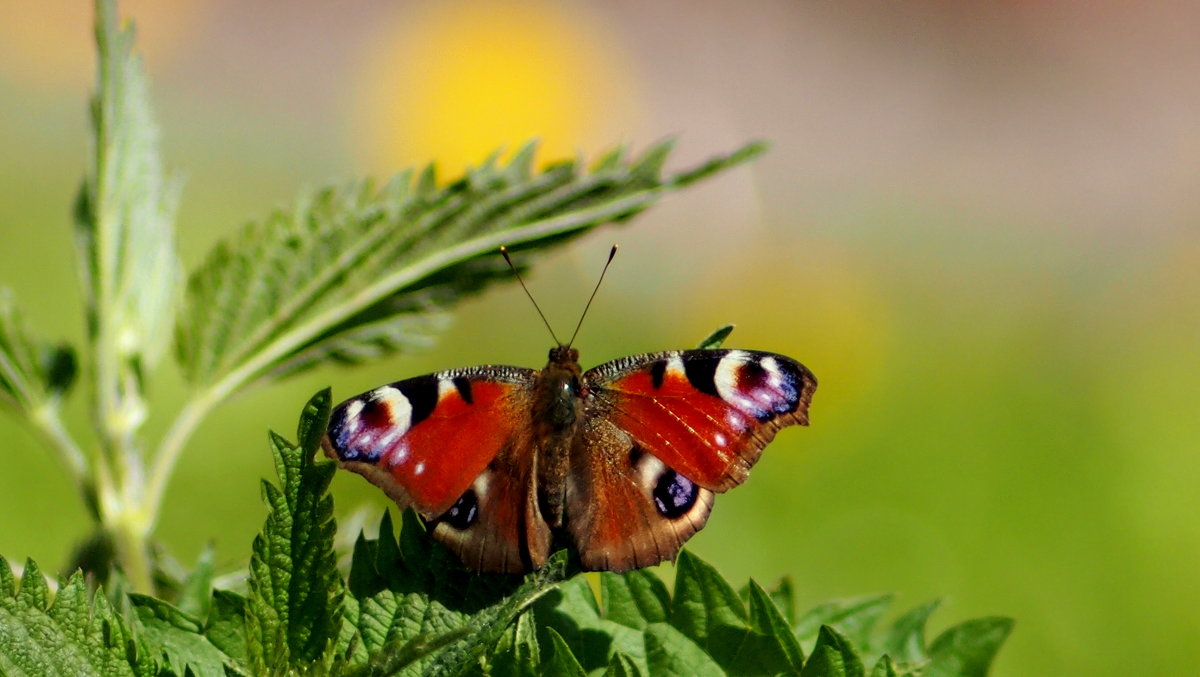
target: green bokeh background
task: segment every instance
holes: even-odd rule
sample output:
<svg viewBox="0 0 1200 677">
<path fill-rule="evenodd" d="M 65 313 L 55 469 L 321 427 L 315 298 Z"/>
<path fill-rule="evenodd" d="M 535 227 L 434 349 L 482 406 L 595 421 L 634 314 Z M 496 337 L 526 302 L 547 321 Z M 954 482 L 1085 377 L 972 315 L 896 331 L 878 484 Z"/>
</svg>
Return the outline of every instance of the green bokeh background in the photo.
<svg viewBox="0 0 1200 677">
<path fill-rule="evenodd" d="M 1186 674 L 1196 662 L 1200 596 L 1200 415 L 1200 206 L 1199 43 L 1190 31 L 1200 13 L 1182 3 L 965 3 L 703 4 L 677 2 L 643 8 L 581 3 L 522 7 L 551 18 L 523 39 L 546 46 L 542 61 L 509 63 L 515 82 L 542 77 L 578 106 L 545 123 L 548 145 L 592 153 L 618 140 L 640 147 L 666 133 L 680 134 L 679 166 L 760 137 L 775 143 L 764 159 L 680 194 L 622 229 L 606 229 L 536 263 L 529 284 L 558 328 L 573 323 L 612 241 L 623 245 L 578 342 L 586 366 L 629 353 L 690 346 L 723 322 L 738 324 L 729 345 L 782 352 L 804 361 L 821 378 L 810 429 L 783 432 L 742 489 L 719 498 L 713 518 L 689 546 L 735 581 L 792 576 L 803 602 L 891 590 L 902 607 L 944 596 L 934 629 L 980 614 L 1013 615 L 1018 626 L 996 663 L 995 675 Z M 419 98 L 432 87 L 443 53 L 405 75 L 376 68 L 381 53 L 439 22 L 464 32 L 486 2 L 459 4 L 453 19 L 431 15 L 426 4 L 355 3 L 334 14 L 323 2 L 237 4 L 193 1 L 168 9 L 130 5 L 145 37 L 167 162 L 186 178 L 179 233 L 181 257 L 189 268 L 239 224 L 328 181 L 397 169 L 413 158 L 379 152 L 382 135 L 399 147 L 440 148 L 471 123 L 451 96 L 436 123 L 363 115 L 381 89 Z M 68 214 L 86 157 L 87 50 L 86 3 L 45 3 L 45 13 L 0 1 L 10 20 L 0 32 L 0 275 L 41 335 L 79 340 L 83 326 Z M 263 515 L 257 479 L 270 473 L 265 430 L 291 431 L 303 401 L 326 384 L 341 398 L 401 377 L 474 362 L 541 365 L 550 341 L 520 292 L 509 285 L 460 305 L 451 331 L 432 350 L 350 369 L 324 368 L 229 401 L 200 429 L 179 466 L 161 522 L 160 538 L 187 561 L 211 541 L 225 566 L 243 562 Z M 79 501 L 38 440 L 7 411 L 0 416 L 0 554 L 59 567 L 88 526 Z M 597 58 L 623 100 L 598 99 L 589 83 L 537 71 L 555 60 L 562 30 L 587 36 Z M 376 515 L 387 501 L 357 476 L 334 481 L 339 516 Z M 170 366 L 153 379 L 151 437 L 162 434 L 186 387 Z M 81 437 L 87 431 L 86 390 L 71 398 L 69 422 Z M 515 146 L 526 135 L 517 124 L 491 144 Z M 479 58 L 504 59 L 495 46 Z"/>
</svg>

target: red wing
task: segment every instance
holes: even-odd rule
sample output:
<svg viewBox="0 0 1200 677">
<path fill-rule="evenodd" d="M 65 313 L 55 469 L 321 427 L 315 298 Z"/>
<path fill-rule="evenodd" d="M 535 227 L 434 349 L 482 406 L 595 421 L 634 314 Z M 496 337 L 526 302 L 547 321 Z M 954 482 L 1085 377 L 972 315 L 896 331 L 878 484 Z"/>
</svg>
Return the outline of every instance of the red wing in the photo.
<svg viewBox="0 0 1200 677">
<path fill-rule="evenodd" d="M 683 543 L 705 524 L 712 507 L 713 493 L 667 467 L 663 461 L 640 447 L 610 420 L 601 417 L 587 420 L 582 444 L 572 454 L 572 471 L 567 478 L 566 496 L 567 526 L 585 569 L 621 572 L 652 565 L 675 557 Z"/>
<path fill-rule="evenodd" d="M 431 523 L 432 534 L 454 552 L 468 567 L 480 571 L 521 573 L 541 565 L 549 555 L 551 535 L 549 526 L 541 514 L 537 498 L 536 467 L 537 457 L 529 447 L 528 437 L 518 433 L 475 479 L 449 510 L 443 513 Z"/>
<path fill-rule="evenodd" d="M 382 488 L 401 507 L 412 505 L 426 518 L 438 517 L 451 508 L 502 449 L 511 444 L 518 430 L 529 427 L 527 400 L 535 371 L 512 367 L 481 367 L 472 369 L 447 371 L 389 384 L 348 400 L 334 409 L 323 445 L 328 456 Z"/>
<path fill-rule="evenodd" d="M 583 374 L 588 400 L 588 417 L 605 418 L 630 437 L 634 446 L 655 456 L 671 470 L 711 491 L 721 492 L 740 484 L 778 430 L 789 425 L 808 423 L 807 411 L 817 381 L 809 370 L 791 358 L 771 353 L 736 350 L 692 350 L 633 356 L 601 365 Z"/>
</svg>

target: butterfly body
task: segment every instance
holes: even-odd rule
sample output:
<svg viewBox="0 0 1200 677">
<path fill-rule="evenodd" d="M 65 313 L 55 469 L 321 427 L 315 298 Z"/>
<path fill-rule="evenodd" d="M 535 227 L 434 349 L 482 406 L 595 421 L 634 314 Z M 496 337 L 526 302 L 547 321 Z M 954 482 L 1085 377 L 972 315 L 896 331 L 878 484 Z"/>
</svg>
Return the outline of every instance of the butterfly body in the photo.
<svg viewBox="0 0 1200 677">
<path fill-rule="evenodd" d="M 540 371 L 502 365 L 446 371 L 385 385 L 344 402 L 335 409 L 323 445 L 327 455 L 381 487 L 401 507 L 413 506 L 430 524 L 433 536 L 455 551 L 467 566 L 480 571 L 521 572 L 541 565 L 558 543 L 573 545 L 586 569 L 625 571 L 673 558 L 685 540 L 705 525 L 715 494 L 740 484 L 778 430 L 789 425 L 807 425 L 807 408 L 817 382 L 800 363 L 777 354 L 738 350 L 671 351 L 622 358 L 583 372 L 575 348 L 561 345 L 551 350 L 548 364 Z"/>
</svg>

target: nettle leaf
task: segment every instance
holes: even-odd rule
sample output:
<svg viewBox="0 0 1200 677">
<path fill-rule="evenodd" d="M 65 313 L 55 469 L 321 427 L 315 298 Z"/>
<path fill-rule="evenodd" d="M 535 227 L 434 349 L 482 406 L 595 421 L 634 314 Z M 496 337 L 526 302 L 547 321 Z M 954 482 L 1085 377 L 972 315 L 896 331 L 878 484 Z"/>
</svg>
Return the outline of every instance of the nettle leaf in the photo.
<svg viewBox="0 0 1200 677">
<path fill-rule="evenodd" d="M 730 323 L 719 328 L 713 332 L 698 344 L 698 349 L 713 349 L 720 348 L 736 326 Z"/>
<path fill-rule="evenodd" d="M 399 542 L 394 535 L 390 518 L 385 514 L 377 539 L 358 538 L 351 565 L 345 623 L 338 647 L 344 664 L 352 675 L 458 675 L 494 661 L 502 665 L 539 665 L 538 656 L 546 653 L 530 643 L 533 627 L 512 624 L 540 597 L 569 576 L 566 552 L 558 552 L 542 568 L 524 577 L 476 574 L 464 568 L 454 555 L 428 536 L 418 516 L 406 510 Z"/>
<path fill-rule="evenodd" d="M 801 673 L 801 677 L 864 677 L 865 669 L 852 644 L 843 636 L 829 626 L 821 626 L 812 652 Z"/>
<path fill-rule="evenodd" d="M 115 612 L 104 595 L 89 593 L 82 574 L 77 573 L 61 584 L 53 600 L 48 586 L 36 564 L 28 560 L 18 587 L 7 561 L 0 557 L 0 674 L 10 676 L 77 675 L 81 677 L 148 677 L 157 673 L 154 663 L 148 659 L 147 650 L 136 641 L 124 619 Z"/>
<path fill-rule="evenodd" d="M 489 670 L 491 674 L 515 677 L 538 677 L 545 673 L 541 660 L 533 614 L 526 613 L 517 617 L 516 622 L 508 627 L 497 644 L 489 662 Z M 572 655 L 571 661 L 579 665 Z"/>
<path fill-rule="evenodd" d="M 330 393 L 327 389 L 312 397 L 302 414 L 297 437 L 302 441 L 297 446 L 272 433 L 271 440 L 280 485 L 263 482 L 263 492 L 270 511 L 261 533 L 255 538 L 249 573 L 246 618 L 248 664 L 254 674 L 281 674 L 291 671 L 323 672 L 333 658 L 330 651 L 341 625 L 343 589 L 332 544 L 335 530 L 331 499 L 326 492 L 335 467 L 332 463 L 313 463 L 320 439 L 313 431 L 325 429 L 330 411 Z"/>
<path fill-rule="evenodd" d="M 158 149 L 158 132 L 149 102 L 148 89 L 140 58 L 133 53 L 134 28 L 119 29 L 113 0 L 96 1 L 97 91 L 91 105 L 95 144 L 92 163 L 76 204 L 76 231 L 88 309 L 89 333 L 104 359 L 117 359 L 116 365 L 129 374 L 107 374 L 101 387 L 118 387 L 122 376 L 140 378 L 139 370 L 155 363 L 169 340 L 181 275 L 175 252 L 173 220 L 178 200 L 178 184 L 165 180 Z"/>
<path fill-rule="evenodd" d="M 617 651 L 613 656 L 604 674 L 605 677 L 643 677 L 644 673 L 635 661 L 626 654 Z"/>
<path fill-rule="evenodd" d="M 138 634 L 152 653 L 161 657 L 162 663 L 176 674 L 182 675 L 189 671 L 195 677 L 224 677 L 228 674 L 244 674 L 238 662 L 223 652 L 204 635 L 201 621 L 164 601 L 140 594 L 131 594 L 130 599 L 138 619 Z"/>
<path fill-rule="evenodd" d="M 564 677 L 586 677 L 586 673 L 578 662 L 561 636 L 551 628 L 548 632 L 551 642 L 551 651 L 546 663 L 547 674 L 560 675 Z"/>
<path fill-rule="evenodd" d="M 884 636 L 880 648 L 898 661 L 912 663 L 928 660 L 925 650 L 924 630 L 929 616 L 940 606 L 940 600 L 935 600 L 915 608 L 896 619 L 889 630 Z"/>
<path fill-rule="evenodd" d="M 870 646 L 870 639 L 874 628 L 880 618 L 887 610 L 893 600 L 894 595 L 886 594 L 832 601 L 819 605 L 801 616 L 794 626 L 795 635 L 803 640 L 816 637 L 821 627 L 825 625 L 836 627 L 841 634 L 851 640 L 855 646 L 864 647 Z"/>
<path fill-rule="evenodd" d="M 999 617 L 987 617 L 967 621 L 949 628 L 935 639 L 928 649 L 930 661 L 923 674 L 933 677 L 984 677 L 1000 646 L 1011 632 L 1013 625 L 1012 619 Z"/>
<path fill-rule="evenodd" d="M 717 661 L 680 630 L 668 623 L 653 623 L 645 630 L 646 658 L 649 675 L 685 675 L 723 677 L 728 674 Z"/>
<path fill-rule="evenodd" d="M 223 653 L 242 666 L 248 663 L 246 628 L 246 598 L 236 593 L 223 590 L 214 590 L 203 632 L 206 638 Z"/>
<path fill-rule="evenodd" d="M 77 375 L 75 352 L 68 344 L 54 345 L 35 338 L 29 332 L 22 315 L 12 299 L 9 290 L 0 288 L 0 401 L 28 413 L 35 413 L 43 406 L 56 407 L 60 399 L 74 383 Z"/>
<path fill-rule="evenodd" d="M 753 144 L 691 170 L 663 177 L 662 166 L 672 144 L 658 144 L 636 158 L 611 152 L 587 170 L 575 162 L 563 162 L 533 171 L 534 145 L 527 145 L 505 165 L 492 160 L 446 186 L 438 186 L 430 169 L 418 176 L 410 170 L 379 189 L 367 182 L 322 191 L 286 212 L 280 211 L 219 246 L 189 280 L 186 304 L 177 329 L 178 349 L 187 377 L 225 394 L 243 384 L 299 370 L 328 359 L 356 362 L 413 346 L 441 327 L 435 315 L 455 300 L 496 281 L 513 279 L 497 251 L 501 244 L 513 251 L 556 245 L 597 225 L 624 220 L 648 207 L 664 193 L 744 161 L 762 151 L 762 144 Z"/>
</svg>

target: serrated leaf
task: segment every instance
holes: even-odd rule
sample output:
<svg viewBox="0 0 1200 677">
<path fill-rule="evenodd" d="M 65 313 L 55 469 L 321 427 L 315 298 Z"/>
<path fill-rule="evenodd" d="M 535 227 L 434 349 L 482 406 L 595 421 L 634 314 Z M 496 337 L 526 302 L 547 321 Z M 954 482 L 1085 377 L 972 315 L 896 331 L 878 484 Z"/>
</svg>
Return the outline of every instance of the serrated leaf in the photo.
<svg viewBox="0 0 1200 677">
<path fill-rule="evenodd" d="M 894 596 L 889 594 L 831 601 L 817 606 L 802 615 L 795 625 L 794 632 L 801 640 L 815 636 L 822 625 L 830 625 L 836 627 L 840 633 L 850 639 L 856 646 L 865 647 L 870 645 L 870 638 L 875 625 L 891 604 Z"/>
<path fill-rule="evenodd" d="M 246 599 L 242 596 L 226 590 L 213 590 L 209 611 L 204 630 L 204 634 L 213 645 L 236 661 L 244 665 L 247 661 L 246 628 Z"/>
<path fill-rule="evenodd" d="M 790 627 L 794 628 L 796 623 L 795 610 L 795 596 L 792 581 L 790 577 L 783 577 L 773 589 L 768 592 L 771 599 L 787 621 Z"/>
<path fill-rule="evenodd" d="M 507 165 L 491 162 L 439 189 L 428 171 L 415 180 L 409 171 L 379 190 L 367 182 L 324 191 L 243 231 L 235 240 L 221 244 L 189 281 L 187 301 L 177 332 L 179 351 L 187 377 L 225 394 L 249 382 L 301 369 L 326 359 L 359 361 L 411 346 L 413 339 L 437 328 L 428 324 L 431 313 L 498 280 L 514 280 L 496 251 L 503 244 L 513 251 L 559 244 L 598 225 L 628 218 L 687 180 L 705 176 L 751 156 L 743 149 L 694 171 L 663 177 L 660 169 L 671 145 L 667 142 L 650 148 L 639 158 L 618 163 L 608 159 L 589 172 L 570 161 L 533 173 L 530 148 L 520 151 Z"/>
<path fill-rule="evenodd" d="M 732 324 L 727 324 L 717 329 L 704 339 L 697 345 L 698 349 L 713 349 L 720 348 L 721 346 L 731 333 L 736 326 Z"/>
<path fill-rule="evenodd" d="M 191 673 L 196 677 L 226 677 L 227 670 L 238 673 L 237 662 L 223 652 L 203 634 L 200 620 L 163 601 L 144 595 L 132 594 L 130 598 L 140 624 L 140 635 L 153 655 L 161 656 L 165 666 L 177 674 Z"/>
<path fill-rule="evenodd" d="M 634 629 L 643 630 L 649 623 L 667 621 L 671 606 L 671 600 L 667 588 L 657 576 L 648 570 L 635 570 L 622 575 L 605 572 L 600 575 L 601 601 L 606 619 Z"/>
<path fill-rule="evenodd" d="M 262 531 L 255 539 L 249 572 L 246 617 L 248 663 L 253 673 L 263 674 L 313 666 L 332 659 L 327 651 L 339 634 L 341 619 L 342 582 L 336 568 L 333 540 L 335 528 L 331 499 L 326 492 L 335 467 L 332 463 L 313 464 L 313 456 L 317 449 L 311 430 L 325 428 L 329 416 L 330 394 L 327 389 L 314 396 L 305 407 L 299 427 L 308 446 L 294 445 L 272 432 L 271 440 L 280 486 L 263 482 L 264 495 L 270 510 Z"/>
<path fill-rule="evenodd" d="M 919 662 L 927 659 L 924 631 L 928 618 L 940 606 L 940 600 L 934 600 L 911 610 L 895 620 L 883 638 L 881 645 L 881 650 L 901 662 Z"/>
<path fill-rule="evenodd" d="M 753 634 L 748 637 L 739 655 L 753 655 L 756 663 L 764 666 L 775 673 L 789 671 L 798 672 L 803 665 L 804 657 L 800 644 L 783 615 L 768 594 L 752 579 L 749 584 L 748 609 Z"/>
<path fill-rule="evenodd" d="M 533 615 L 527 613 L 519 616 L 513 624 L 505 631 L 490 658 L 488 667 L 490 674 L 517 677 L 538 677 L 544 673 L 541 664 L 541 659 Z"/>
<path fill-rule="evenodd" d="M 987 617 L 967 621 L 949 628 L 935 639 L 928 649 L 930 661 L 924 673 L 930 677 L 985 677 L 993 659 L 1014 625 L 1012 619 L 1000 617 Z"/>
<path fill-rule="evenodd" d="M 687 675 L 697 677 L 723 677 L 727 674 L 717 662 L 699 646 L 675 627 L 666 623 L 655 623 L 648 626 L 645 631 L 646 657 L 650 675 Z"/>
<path fill-rule="evenodd" d="M 573 653 L 584 669 L 589 671 L 601 668 L 607 665 L 615 641 L 622 637 L 628 642 L 623 649 L 632 651 L 637 655 L 644 655 L 644 649 L 640 633 L 602 618 L 595 596 L 586 578 L 579 576 L 567 581 L 556 587 L 535 604 L 533 611 L 538 622 L 539 642 L 545 647 L 551 640 L 547 631 L 552 628 L 571 648 Z M 627 634 L 620 634 L 617 628 L 627 629 Z"/>
<path fill-rule="evenodd" d="M 91 107 L 95 143 L 93 159 L 76 205 L 77 240 L 88 307 L 88 327 L 99 360 L 111 361 L 119 373 L 98 370 L 101 388 L 121 388 L 123 378 L 140 378 L 140 370 L 155 363 L 168 342 L 181 277 L 175 251 L 173 222 L 179 187 L 165 179 L 158 151 L 158 132 L 150 106 L 147 85 L 140 58 L 133 53 L 134 33 L 132 27 L 119 28 L 113 1 L 96 1 L 97 89 Z"/>
<path fill-rule="evenodd" d="M 616 652 L 612 657 L 604 673 L 604 677 L 643 677 L 645 673 L 641 669 L 637 663 L 629 656 L 621 652 Z"/>
<path fill-rule="evenodd" d="M 819 628 L 816 644 L 801 673 L 801 677 L 863 677 L 865 670 L 862 662 L 854 648 L 849 641 L 830 626 L 824 625 Z"/>
<path fill-rule="evenodd" d="M 214 552 L 210 542 L 201 552 L 194 567 L 182 581 L 176 601 L 176 605 L 181 611 L 194 617 L 202 619 L 208 617 L 209 609 L 213 595 L 213 572 Z"/>
<path fill-rule="evenodd" d="M 745 606 L 735 591 L 713 567 L 686 550 L 682 550 L 677 558 L 675 587 L 670 623 L 716 659 L 722 665 L 728 665 L 736 656 L 749 628 Z"/>
<path fill-rule="evenodd" d="M 883 654 L 873 667 L 869 677 L 901 677 L 896 665 L 889 655 Z"/>
<path fill-rule="evenodd" d="M 155 672 L 153 664 L 146 660 L 145 651 L 138 648 L 123 619 L 114 613 L 103 594 L 90 595 L 81 575 L 77 573 L 61 586 L 52 604 L 48 588 L 37 566 L 30 561 L 25 568 L 20 585 L 16 587 L 8 562 L 0 556 L 0 673 L 8 677 L 63 675 L 86 677 L 147 677 Z"/>
<path fill-rule="evenodd" d="M 563 677 L 586 677 L 586 673 L 561 636 L 551 628 L 548 632 L 551 640 L 551 650 L 546 662 L 547 674 L 559 675 Z"/>
<path fill-rule="evenodd" d="M 393 537 L 390 518 L 384 517 L 378 539 L 359 538 L 351 565 L 351 600 L 347 600 L 346 625 L 338 645 L 352 675 L 432 675 L 461 674 L 495 649 L 511 624 L 542 595 L 567 576 L 565 552 L 556 553 L 546 565 L 525 577 L 493 575 L 483 577 L 465 569 L 454 555 L 427 535 L 419 519 L 411 510 L 404 513 L 399 545 Z"/>
<path fill-rule="evenodd" d="M 73 385 L 77 372 L 74 350 L 66 344 L 55 345 L 39 340 L 30 334 L 23 317 L 13 301 L 9 290 L 0 288 L 0 401 L 28 413 L 33 413 L 43 406 L 57 406 L 59 399 Z"/>
</svg>

